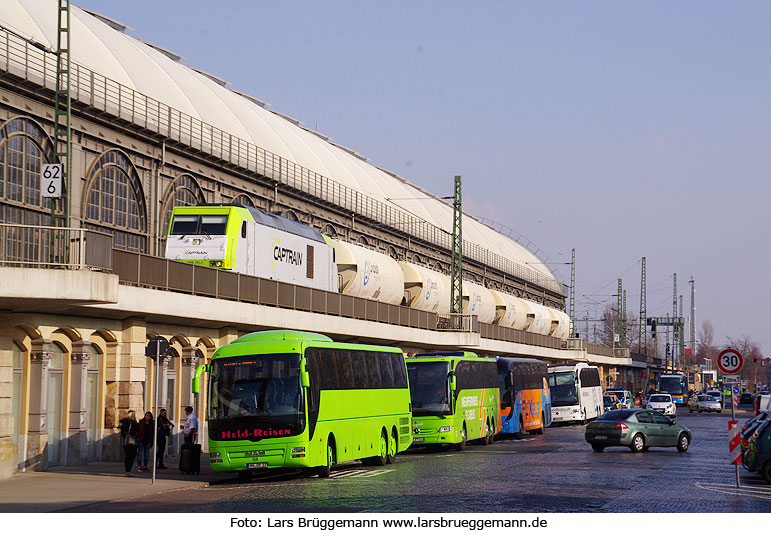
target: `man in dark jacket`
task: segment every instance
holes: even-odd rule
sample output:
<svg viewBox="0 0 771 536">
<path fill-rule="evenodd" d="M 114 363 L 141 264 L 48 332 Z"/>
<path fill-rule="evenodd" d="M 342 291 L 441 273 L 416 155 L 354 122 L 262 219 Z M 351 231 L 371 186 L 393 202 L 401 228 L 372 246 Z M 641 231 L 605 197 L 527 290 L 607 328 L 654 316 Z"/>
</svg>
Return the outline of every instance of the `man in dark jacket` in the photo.
<svg viewBox="0 0 771 536">
<path fill-rule="evenodd" d="M 167 469 L 163 462 L 166 447 L 167 439 L 170 435 L 170 432 L 173 425 L 167 416 L 167 409 L 161 409 L 157 421 L 158 429 L 157 436 L 158 440 L 157 447 L 157 467 L 160 469 Z"/>
</svg>

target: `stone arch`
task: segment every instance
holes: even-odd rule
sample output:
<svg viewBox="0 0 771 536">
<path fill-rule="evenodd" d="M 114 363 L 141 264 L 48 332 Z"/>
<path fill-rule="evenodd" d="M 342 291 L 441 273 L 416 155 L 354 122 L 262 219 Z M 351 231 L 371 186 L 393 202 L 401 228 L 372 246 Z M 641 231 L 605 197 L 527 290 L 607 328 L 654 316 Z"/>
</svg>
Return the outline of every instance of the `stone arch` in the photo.
<svg viewBox="0 0 771 536">
<path fill-rule="evenodd" d="M 386 249 L 386 254 L 395 260 L 399 261 L 399 256 L 397 251 L 395 247 L 391 245 L 389 245 Z"/>
<path fill-rule="evenodd" d="M 62 333 L 68 337 L 71 342 L 78 342 L 83 340 L 81 333 L 77 329 L 66 327 L 60 327 L 53 333 Z"/>
<path fill-rule="evenodd" d="M 146 202 L 140 178 L 136 168 L 126 153 L 119 149 L 109 149 L 97 158 L 90 167 L 86 175 L 88 179 L 82 202 L 82 217 L 86 227 L 113 235 L 113 244 L 115 248 L 145 253 L 148 251 L 148 223 Z"/>
<path fill-rule="evenodd" d="M 357 243 L 361 245 L 366 247 L 370 246 L 370 242 L 366 236 L 362 235 L 357 239 Z"/>
</svg>

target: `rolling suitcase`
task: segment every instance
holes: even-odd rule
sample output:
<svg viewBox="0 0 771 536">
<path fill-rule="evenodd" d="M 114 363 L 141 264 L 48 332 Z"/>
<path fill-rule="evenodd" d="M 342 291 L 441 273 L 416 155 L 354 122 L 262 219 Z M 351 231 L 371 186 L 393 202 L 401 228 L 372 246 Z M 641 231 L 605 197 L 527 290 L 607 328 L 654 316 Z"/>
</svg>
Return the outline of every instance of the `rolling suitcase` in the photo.
<svg viewBox="0 0 771 536">
<path fill-rule="evenodd" d="M 200 474 L 200 468 L 201 446 L 200 444 L 183 444 L 181 447 L 179 462 L 179 472 L 187 474 Z"/>
</svg>

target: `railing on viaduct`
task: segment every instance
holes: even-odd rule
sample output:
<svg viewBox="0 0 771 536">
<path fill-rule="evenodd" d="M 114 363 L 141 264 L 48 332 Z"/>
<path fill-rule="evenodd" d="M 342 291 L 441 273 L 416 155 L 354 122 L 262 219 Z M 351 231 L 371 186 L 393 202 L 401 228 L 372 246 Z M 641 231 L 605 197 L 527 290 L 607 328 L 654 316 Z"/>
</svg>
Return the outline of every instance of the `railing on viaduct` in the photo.
<svg viewBox="0 0 771 536">
<path fill-rule="evenodd" d="M 118 275 L 120 284 L 130 285 L 228 300 L 370 321 L 419 329 L 445 331 L 451 326 L 462 326 L 451 331 L 477 333 L 484 338 L 556 349 L 564 347 L 559 338 L 478 322 L 476 315 L 461 315 L 460 322 L 454 323 L 445 315 L 341 294 L 169 259 L 113 249 L 111 235 L 86 229 L 74 229 L 8 224 L 0 224 L 0 266 L 9 266 L 30 268 L 83 269 L 106 271 Z"/>
</svg>

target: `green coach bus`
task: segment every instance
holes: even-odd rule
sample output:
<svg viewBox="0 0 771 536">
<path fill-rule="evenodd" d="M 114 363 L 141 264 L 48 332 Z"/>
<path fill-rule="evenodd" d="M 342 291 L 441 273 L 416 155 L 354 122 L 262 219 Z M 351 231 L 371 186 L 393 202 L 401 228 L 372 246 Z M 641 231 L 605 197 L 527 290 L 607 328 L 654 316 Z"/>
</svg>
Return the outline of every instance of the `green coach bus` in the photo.
<svg viewBox="0 0 771 536">
<path fill-rule="evenodd" d="M 410 395 L 404 357 L 401 349 L 392 347 L 336 343 L 324 335 L 288 330 L 274 330 L 248 334 L 216 350 L 209 365 L 198 366 L 193 384 L 193 392 L 200 392 L 200 377 L 203 371 L 209 372 L 207 407 L 210 461 L 213 471 L 247 473 L 253 470 L 285 467 L 318 468 L 319 476 L 328 477 L 334 463 L 361 459 L 365 464 L 382 465 L 392 462 L 398 452 L 406 450 L 412 441 L 411 430 Z"/>
<path fill-rule="evenodd" d="M 471 352 L 437 352 L 419 354 L 406 360 L 412 404 L 413 426 L 413 446 L 432 444 L 453 444 L 457 450 L 464 450 L 467 441 L 479 440 L 485 444 L 492 443 L 499 421 L 499 392 L 496 360 L 492 358 L 482 358 Z"/>
</svg>

